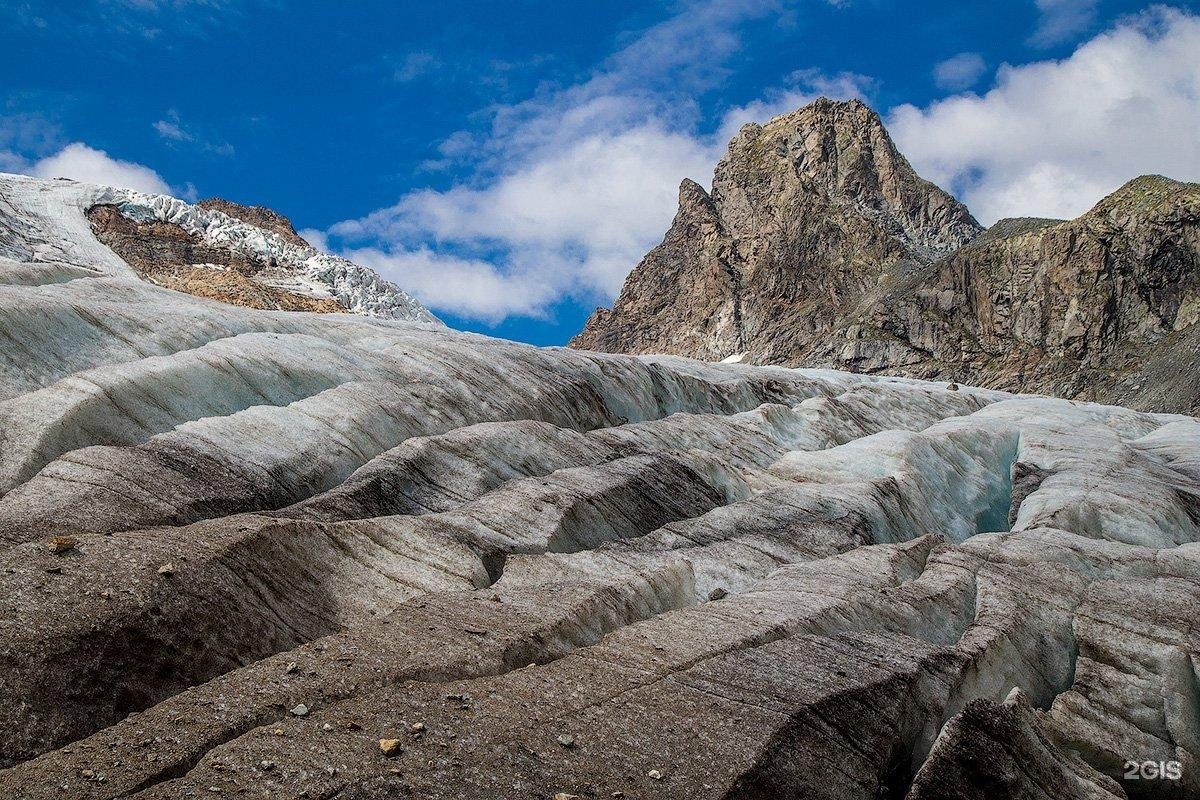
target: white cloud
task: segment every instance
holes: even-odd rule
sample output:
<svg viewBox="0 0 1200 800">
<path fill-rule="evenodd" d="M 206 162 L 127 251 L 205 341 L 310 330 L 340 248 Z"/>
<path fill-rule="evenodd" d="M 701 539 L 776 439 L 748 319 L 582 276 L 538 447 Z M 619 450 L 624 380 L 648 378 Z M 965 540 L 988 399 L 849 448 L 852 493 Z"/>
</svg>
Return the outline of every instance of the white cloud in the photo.
<svg viewBox="0 0 1200 800">
<path fill-rule="evenodd" d="M 484 188 L 457 187 L 444 192 L 420 191 L 407 195 L 396 205 L 363 218 L 333 226 L 331 233 L 352 240 L 378 240 L 415 245 L 427 240 L 479 248 L 498 245 L 507 251 L 511 269 L 535 254 L 541 259 L 552 258 L 574 274 L 580 289 L 615 294 L 629 269 L 668 225 L 674 209 L 680 178 L 712 170 L 711 151 L 693 138 L 648 123 L 622 131 L 600 131 L 564 147 L 543 153 L 542 157 L 498 177 Z M 495 290 L 508 286 L 479 271 L 458 273 L 459 278 L 479 277 Z M 513 314 L 531 307 L 525 298 L 512 298 Z M 480 308 L 493 315 L 495 301 L 487 300 Z M 561 289 L 571 285 L 570 277 L 555 282 Z M 438 302 L 414 289 L 422 299 L 436 306 Z"/>
<path fill-rule="evenodd" d="M 557 252 L 522 251 L 503 271 L 488 260 L 436 253 L 425 246 L 414 249 L 390 253 L 374 248 L 344 250 L 344 256 L 390 277 L 431 307 L 465 317 L 496 324 L 509 316 L 543 317 L 549 304 L 560 298 L 568 287 L 571 265 L 563 263 Z"/>
<path fill-rule="evenodd" d="M 325 252 L 330 252 L 330 247 L 327 235 L 324 231 L 308 228 L 297 231 L 298 235 L 307 242 L 315 249 Z"/>
<path fill-rule="evenodd" d="M 1137 174 L 1162 173 L 1183 180 L 1200 180 L 1200 59 L 1200 17 L 1158 6 L 1081 45 L 1068 59 L 1000 67 L 994 88 L 984 94 L 964 94 L 941 100 L 922 109 L 907 104 L 892 110 L 887 123 L 900 148 L 923 176 L 953 190 L 984 223 L 1008 216 L 1074 217 Z"/>
<path fill-rule="evenodd" d="M 986 64 L 980 54 L 972 52 L 963 52 L 941 62 L 934 67 L 933 73 L 936 85 L 940 88 L 952 91 L 960 91 L 974 86 L 986 70 Z"/>
<path fill-rule="evenodd" d="M 866 76 L 850 73 L 840 73 L 832 76 L 810 69 L 794 72 L 789 78 L 789 88 L 768 90 L 761 99 L 729 109 L 725 112 L 709 153 L 710 165 L 703 175 L 710 173 L 712 165 L 723 155 L 728 143 L 744 125 L 752 122 L 762 124 L 777 116 L 794 111 L 822 97 L 838 100 L 866 97 L 875 82 Z"/>
<path fill-rule="evenodd" d="M 112 158 L 108 154 L 79 142 L 68 145 L 55 154 L 37 161 L 31 165 L 28 171 L 32 176 L 44 178 L 66 177 L 80 181 L 134 189 L 150 193 L 171 194 L 171 189 L 163 179 L 151 168 L 132 162 Z"/>
<path fill-rule="evenodd" d="M 1079 34 L 1086 32 L 1095 19 L 1098 0 L 1035 0 L 1039 16 L 1037 27 L 1030 40 L 1035 46 L 1047 47 L 1067 41 Z"/>
<path fill-rule="evenodd" d="M 740 48 L 739 24 L 779 11 L 774 0 L 713 0 L 688 4 L 681 12 L 641 33 L 607 59 L 585 82 L 555 90 L 543 90 L 524 102 L 495 109 L 490 128 L 484 134 L 459 132 L 447 138 L 429 169 L 466 161 L 475 165 L 477 180 L 442 191 L 413 191 L 388 208 L 332 226 L 329 232 L 344 254 L 374 266 L 436 310 L 497 323 L 507 315 L 542 315 L 548 306 L 568 295 L 586 301 L 606 301 L 616 294 L 629 270 L 660 240 L 676 209 L 678 184 L 685 176 L 705 182 L 739 125 L 793 110 L 822 94 L 845 96 L 861 94 L 861 79 L 846 74 L 829 78 L 814 72 L 795 72 L 786 88 L 725 114 L 713 131 L 701 132 L 693 96 L 725 78 L 725 60 Z"/>
</svg>

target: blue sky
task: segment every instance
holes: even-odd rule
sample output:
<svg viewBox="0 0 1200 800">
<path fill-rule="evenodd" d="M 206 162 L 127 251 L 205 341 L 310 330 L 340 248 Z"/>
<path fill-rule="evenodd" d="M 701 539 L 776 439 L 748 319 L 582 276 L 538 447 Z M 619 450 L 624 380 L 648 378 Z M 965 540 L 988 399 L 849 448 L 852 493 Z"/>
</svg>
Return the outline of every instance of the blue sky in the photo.
<svg viewBox="0 0 1200 800">
<path fill-rule="evenodd" d="M 821 95 L 862 97 L 878 110 L 918 171 L 961 196 L 984 223 L 1009 215 L 1075 216 L 1128 178 L 1149 171 L 1200 180 L 1200 9 L 1192 1 L 1160 5 L 1112 0 L 1010 0 L 1006 2 L 904 2 L 900 0 L 725 0 L 721 2 L 596 2 L 285 3 L 280 0 L 102 0 L 95 2 L 8 2 L 0 11 L 0 170 L 105 181 L 190 197 L 219 196 L 281 210 L 314 242 L 367 264 L 416 295 L 453 326 L 544 344 L 565 343 L 596 304 L 608 304 L 642 254 L 660 240 L 673 214 L 679 180 L 688 176 L 706 185 L 729 137 L 743 122 L 764 120 Z"/>
</svg>

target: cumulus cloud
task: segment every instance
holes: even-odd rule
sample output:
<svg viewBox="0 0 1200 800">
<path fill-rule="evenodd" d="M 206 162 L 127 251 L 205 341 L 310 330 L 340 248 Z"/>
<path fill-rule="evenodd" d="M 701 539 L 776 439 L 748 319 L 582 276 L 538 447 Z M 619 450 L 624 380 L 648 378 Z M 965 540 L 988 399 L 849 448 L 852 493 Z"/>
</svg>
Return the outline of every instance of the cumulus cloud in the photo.
<svg viewBox="0 0 1200 800">
<path fill-rule="evenodd" d="M 325 246 L 373 265 L 437 310 L 493 322 L 509 315 L 538 315 L 566 296 L 582 301 L 608 302 L 639 258 L 658 241 L 674 213 L 678 180 L 688 176 L 704 183 L 740 125 L 796 109 L 822 94 L 838 98 L 870 96 L 874 87 L 864 76 L 796 72 L 777 88 L 712 120 L 699 120 L 694 97 L 726 78 L 726 65 L 741 46 L 741 25 L 779 11 L 770 1 L 700 2 L 636 36 L 579 84 L 540 91 L 524 102 L 494 108 L 486 129 L 457 132 L 445 141 L 432 168 L 469 166 L 472 177 L 448 189 L 410 192 L 388 208 L 331 226 Z M 906 104 L 892 110 L 887 121 L 899 145 L 921 173 L 959 194 L 983 222 L 1013 215 L 1074 217 L 1137 173 L 1161 172 L 1185 179 L 1200 178 L 1200 139 L 1196 138 L 1200 92 L 1200 19 L 1158 6 L 1081 45 L 1069 58 L 1000 67 L 987 93 L 964 92 L 988 69 L 978 54 L 961 53 L 938 66 L 934 78 L 953 95 L 921 108 Z M 1058 35 L 1090 22 L 1088 4 L 1067 4 L 1042 3 L 1044 28 Z"/>
<path fill-rule="evenodd" d="M 765 120 L 808 103 L 818 95 L 859 96 L 864 82 L 857 76 L 796 72 L 782 87 L 758 101 L 730 110 L 710 130 L 703 130 L 692 96 L 726 77 L 725 60 L 740 48 L 739 25 L 779 10 L 772 0 L 718 0 L 690 4 L 680 13 L 644 31 L 611 56 L 585 81 L 495 109 L 488 130 L 457 133 L 447 139 L 430 169 L 474 159 L 475 180 L 444 191 L 413 191 L 390 207 L 330 227 L 331 243 L 347 256 L 377 268 L 436 310 L 495 323 L 510 315 L 538 316 L 565 296 L 604 303 L 616 294 L 629 270 L 661 238 L 676 209 L 678 184 L 685 176 L 705 182 L 729 140 L 743 123 Z"/>
<path fill-rule="evenodd" d="M 1008 216 L 1074 217 L 1087 210 L 1100 198 L 1139 174 L 1161 173 L 1183 180 L 1200 180 L 1200 59 L 1200 17 L 1161 6 L 1122 22 L 1077 48 L 1069 58 L 999 68 L 994 88 L 983 94 L 965 93 L 919 108 L 907 104 L 892 110 L 887 123 L 901 150 L 924 176 L 954 191 L 984 223 Z"/>
<path fill-rule="evenodd" d="M 1047 47 L 1067 41 L 1073 37 L 1086 31 L 1094 21 L 1099 0 L 1035 0 L 1039 16 L 1037 27 L 1030 40 L 1031 44 L 1041 47 Z"/>
<path fill-rule="evenodd" d="M 562 257 L 554 251 L 523 250 L 502 269 L 488 260 L 441 253 L 422 247 L 389 253 L 372 247 L 346 250 L 343 255 L 384 275 L 403 276 L 403 287 L 431 307 L 460 316 L 497 324 L 509 316 L 544 317 L 548 305 L 559 299 L 568 288 L 571 264 L 563 263 Z"/>
<path fill-rule="evenodd" d="M 67 143 L 59 127 L 41 115 L 22 113 L 0 116 L 0 171 L 18 173 L 44 178 L 64 177 L 86 182 L 131 188 L 154 193 L 172 194 L 193 197 L 196 189 L 189 184 L 174 191 L 159 174 L 149 167 L 134 162 L 121 160 L 82 142 Z"/>
<path fill-rule="evenodd" d="M 695 139 L 648 124 L 620 131 L 599 131 L 500 176 L 483 188 L 456 187 L 444 192 L 419 191 L 402 198 L 399 203 L 362 219 L 336 224 L 330 232 L 348 240 L 374 239 L 412 245 L 428 240 L 484 249 L 498 247 L 505 249 L 510 273 L 519 272 L 522 263 L 550 258 L 574 272 L 582 287 L 610 294 L 618 290 L 625 274 L 655 236 L 660 236 L 671 218 L 680 177 L 711 170 L 710 151 Z M 501 283 L 477 269 L 455 273 L 460 279 L 481 278 L 493 289 L 523 286 L 525 282 Z M 531 308 L 526 298 L 514 297 L 513 313 Z M 492 316 L 496 301 L 489 298 L 480 308 Z M 482 297 L 476 289 L 464 286 L 465 297 Z"/>
<path fill-rule="evenodd" d="M 935 65 L 933 72 L 936 85 L 940 88 L 951 91 L 960 91 L 974 86 L 986 70 L 986 63 L 980 54 L 972 52 L 962 52 Z"/>
<path fill-rule="evenodd" d="M 170 186 L 152 169 L 137 163 L 115 159 L 105 152 L 76 141 L 66 146 L 56 153 L 33 163 L 27 171 L 33 176 L 44 178 L 66 177 L 80 181 L 134 189 L 150 193 L 171 194 Z"/>
</svg>

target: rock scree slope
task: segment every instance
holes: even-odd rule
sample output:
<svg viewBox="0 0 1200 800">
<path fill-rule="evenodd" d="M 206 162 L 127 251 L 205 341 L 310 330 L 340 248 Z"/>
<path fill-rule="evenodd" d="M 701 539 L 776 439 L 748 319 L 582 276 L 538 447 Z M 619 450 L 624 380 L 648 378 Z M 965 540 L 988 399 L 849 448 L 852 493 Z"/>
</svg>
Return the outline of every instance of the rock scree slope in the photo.
<svg viewBox="0 0 1200 800">
<path fill-rule="evenodd" d="M 1198 413 L 1200 404 L 1200 186 L 1149 175 L 1133 180 L 1076 220 L 1008 219 L 983 231 L 960 203 L 916 174 L 894 145 L 876 114 L 860 102 L 822 100 L 762 125 L 744 126 L 715 170 L 711 193 L 689 180 L 680 189 L 679 210 L 663 241 L 632 271 L 612 309 L 597 309 L 571 346 L 616 353 L 673 354 L 715 361 L 739 355 L 748 363 L 832 368 L 933 379 L 1125 405 L 1145 410 Z"/>
<path fill-rule="evenodd" d="M 117 199 L 112 191 L 65 182 L 0 177 L 0 797 L 34 800 L 191 797 L 422 798 L 1189 798 L 1199 793 L 1200 423 L 1194 418 L 906 378 L 535 348 L 393 316 L 249 308 L 156 286 L 96 238 L 86 212 Z M 903 179 L 877 191 L 890 204 L 877 218 L 902 257 L 923 263 L 975 229 L 960 205 Z M 1177 765 L 1177 779 L 1128 777 L 1128 760 Z M 162 201 L 163 216 L 191 232 L 192 211 Z"/>
</svg>

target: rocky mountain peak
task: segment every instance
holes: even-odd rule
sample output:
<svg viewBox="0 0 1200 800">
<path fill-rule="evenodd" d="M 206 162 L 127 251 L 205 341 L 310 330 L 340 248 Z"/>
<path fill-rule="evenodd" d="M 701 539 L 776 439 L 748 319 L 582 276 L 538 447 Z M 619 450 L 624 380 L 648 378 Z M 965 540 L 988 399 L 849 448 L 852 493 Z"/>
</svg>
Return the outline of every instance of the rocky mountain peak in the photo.
<svg viewBox="0 0 1200 800">
<path fill-rule="evenodd" d="M 918 175 L 894 144 L 878 115 L 860 101 L 836 102 L 824 98 L 761 125 L 744 125 L 716 168 L 710 195 L 689 181 L 681 189 L 680 212 L 664 239 L 630 275 L 611 311 L 597 310 L 572 346 L 625 353 L 665 353 L 717 360 L 740 354 L 753 363 L 828 367 L 951 380 L 1007 389 L 1130 404 L 1147 409 L 1195 411 L 1200 400 L 1200 388 L 1191 353 L 1200 352 L 1200 186 L 1153 175 L 1132 179 L 1075 221 L 1006 218 L 984 232 L 962 203 Z"/>
<path fill-rule="evenodd" d="M 926 264 L 974 239 L 982 230 L 963 205 L 936 186 L 920 178 L 896 149 L 877 115 L 860 101 L 836 102 L 824 98 L 764 125 L 744 125 L 715 170 L 711 194 L 691 180 L 680 186 L 680 209 L 663 242 L 636 267 L 611 313 L 597 313 L 572 344 L 578 347 L 644 352 L 672 352 L 718 360 L 755 348 L 754 342 L 772 343 L 755 354 L 769 362 L 792 357 L 791 347 L 779 348 L 789 330 L 827 324 L 840 300 L 850 304 L 890 279 L 899 264 Z"/>
<path fill-rule="evenodd" d="M 925 261 L 947 254 L 973 238 L 983 230 L 963 205 L 935 185 L 920 178 L 896 147 L 878 115 L 859 100 L 836 102 L 823 97 L 807 106 L 771 120 L 765 125 L 746 125 L 731 142 L 726 156 L 716 168 L 712 192 L 718 203 L 739 210 L 759 209 L 790 200 L 836 204 L 873 221 L 907 246 L 913 256 Z"/>
</svg>

